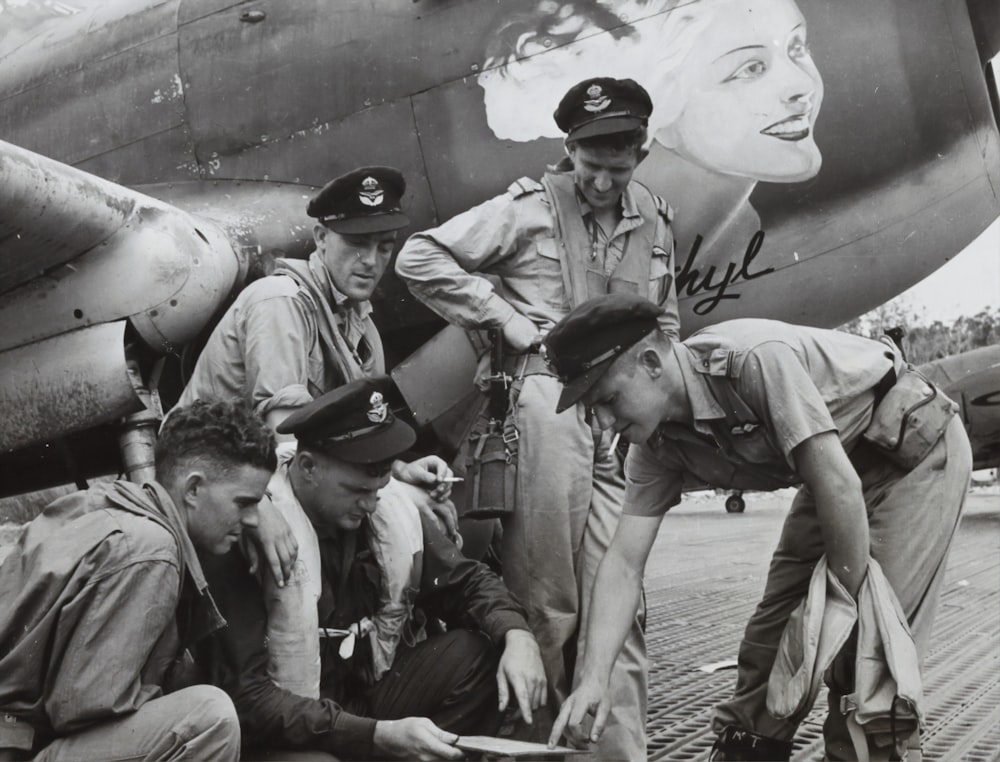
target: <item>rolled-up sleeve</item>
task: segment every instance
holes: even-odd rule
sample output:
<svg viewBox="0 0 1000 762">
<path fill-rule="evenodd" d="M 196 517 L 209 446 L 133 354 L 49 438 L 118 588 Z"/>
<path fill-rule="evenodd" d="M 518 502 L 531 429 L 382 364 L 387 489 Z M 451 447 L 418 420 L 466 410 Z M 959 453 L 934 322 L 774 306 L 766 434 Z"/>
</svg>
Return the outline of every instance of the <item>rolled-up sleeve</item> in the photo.
<svg viewBox="0 0 1000 762">
<path fill-rule="evenodd" d="M 791 453 L 799 444 L 821 433 L 837 431 L 837 426 L 823 398 L 800 358 L 790 346 L 777 340 L 759 344 L 747 356 L 738 380 L 738 388 L 741 394 L 765 423 L 790 467 L 795 467 Z"/>
<path fill-rule="evenodd" d="M 662 462 L 648 444 L 630 446 L 625 464 L 626 487 L 623 513 L 639 516 L 659 516 L 664 514 L 672 507 L 680 502 L 684 481 L 684 471 L 681 465 Z"/>
<path fill-rule="evenodd" d="M 489 280 L 473 273 L 492 266 L 515 252 L 518 244 L 518 224 L 513 200 L 507 195 L 501 195 L 458 215 L 440 226 L 411 236 L 404 245 L 396 261 L 396 273 L 406 284 L 415 297 L 449 322 L 465 328 L 500 328 L 511 318 L 515 311 L 511 305 L 497 294 Z"/>
</svg>

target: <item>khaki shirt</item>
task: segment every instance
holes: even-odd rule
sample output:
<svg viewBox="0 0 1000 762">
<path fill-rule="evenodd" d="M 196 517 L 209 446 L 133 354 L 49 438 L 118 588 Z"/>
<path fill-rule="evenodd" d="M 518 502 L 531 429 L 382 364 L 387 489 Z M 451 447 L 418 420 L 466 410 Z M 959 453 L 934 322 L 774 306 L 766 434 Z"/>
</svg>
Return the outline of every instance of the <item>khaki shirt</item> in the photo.
<svg viewBox="0 0 1000 762">
<path fill-rule="evenodd" d="M 559 259 L 552 209 L 542 189 L 517 194 L 507 192 L 452 218 L 439 227 L 410 236 L 399 255 L 395 270 L 416 297 L 449 322 L 468 329 L 501 327 L 517 312 L 531 320 L 544 333 L 569 312 L 570 307 Z M 674 248 L 668 222 L 659 219 L 656 240 L 662 254 L 653 255 L 647 297 L 666 308 L 660 325 L 670 336 L 678 336 L 679 325 L 674 278 Z M 622 195 L 622 219 L 610 234 L 593 225 L 592 214 L 585 202 L 580 205 L 586 225 L 595 232 L 594 255 L 601 258 L 605 271 L 610 273 L 621 259 L 629 232 L 644 223 L 634 199 L 633 182 Z M 474 273 L 492 274 L 499 277 L 499 291 L 490 280 Z"/>
<path fill-rule="evenodd" d="M 317 309 L 310 294 L 287 275 L 275 274 L 255 281 L 244 289 L 216 326 L 199 358 L 177 406 L 186 405 L 197 399 L 246 399 L 263 418 L 271 409 L 301 407 L 316 397 L 346 383 L 341 374 L 324 361 L 321 332 L 317 320 Z M 310 257 L 311 269 L 321 275 L 319 287 L 334 307 L 342 335 L 367 377 L 385 372 L 381 341 L 371 317 L 372 307 L 367 301 L 352 308 L 346 306 L 347 298 L 337 290 L 317 254 Z"/>
<path fill-rule="evenodd" d="M 725 322 L 706 328 L 673 347 L 686 388 L 677 391 L 687 395 L 695 418 L 692 427 L 667 422 L 646 444 L 631 447 L 626 462 L 625 514 L 651 516 L 661 515 L 679 502 L 683 488 L 706 485 L 737 489 L 773 489 L 800 483 L 791 453 L 802 442 L 821 433 L 835 431 L 849 453 L 870 421 L 874 405 L 874 388 L 890 369 L 903 367 L 898 353 L 883 343 L 836 331 L 797 326 L 769 320 L 746 319 Z M 728 379 L 738 401 L 721 397 L 709 377 Z"/>
</svg>

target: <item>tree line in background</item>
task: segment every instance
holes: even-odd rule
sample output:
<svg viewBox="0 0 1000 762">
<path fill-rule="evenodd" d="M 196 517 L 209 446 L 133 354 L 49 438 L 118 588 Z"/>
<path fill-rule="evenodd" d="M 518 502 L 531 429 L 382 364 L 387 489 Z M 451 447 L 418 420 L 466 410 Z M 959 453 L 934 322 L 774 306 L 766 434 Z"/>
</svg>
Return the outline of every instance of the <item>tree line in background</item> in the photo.
<svg viewBox="0 0 1000 762">
<path fill-rule="evenodd" d="M 939 320 L 929 321 L 923 311 L 914 308 L 904 301 L 894 300 L 841 326 L 840 330 L 875 339 L 894 329 L 901 328 L 904 334 L 903 343 L 909 361 L 915 365 L 921 364 L 976 348 L 1000 343 L 1000 308 L 985 309 L 972 316 L 960 316 L 951 324 Z"/>
</svg>

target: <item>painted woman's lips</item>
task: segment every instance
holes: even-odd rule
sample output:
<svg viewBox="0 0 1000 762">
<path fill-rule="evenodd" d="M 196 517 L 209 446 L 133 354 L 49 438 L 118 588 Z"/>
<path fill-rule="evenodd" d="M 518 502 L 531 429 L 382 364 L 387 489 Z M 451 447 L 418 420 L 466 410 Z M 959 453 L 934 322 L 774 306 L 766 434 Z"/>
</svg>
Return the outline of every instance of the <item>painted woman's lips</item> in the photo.
<svg viewBox="0 0 1000 762">
<path fill-rule="evenodd" d="M 804 139 L 809 136 L 810 132 L 809 114 L 803 114 L 790 117 L 769 126 L 760 132 L 763 134 L 783 140 L 792 141 L 798 141 Z"/>
</svg>

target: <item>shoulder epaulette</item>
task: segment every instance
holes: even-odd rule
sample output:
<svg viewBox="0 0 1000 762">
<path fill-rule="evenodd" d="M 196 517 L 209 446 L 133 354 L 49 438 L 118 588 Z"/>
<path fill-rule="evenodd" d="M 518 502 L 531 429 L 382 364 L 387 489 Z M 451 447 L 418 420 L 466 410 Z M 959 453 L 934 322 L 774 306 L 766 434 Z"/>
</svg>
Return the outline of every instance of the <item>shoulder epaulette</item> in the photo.
<svg viewBox="0 0 1000 762">
<path fill-rule="evenodd" d="M 658 212 L 668 223 L 672 221 L 675 213 L 674 211 L 661 196 L 654 194 L 654 198 L 656 206 Z"/>
<path fill-rule="evenodd" d="M 523 177 L 513 182 L 507 189 L 507 192 L 513 199 L 531 193 L 544 191 L 544 188 L 540 182 L 528 177 Z"/>
</svg>

